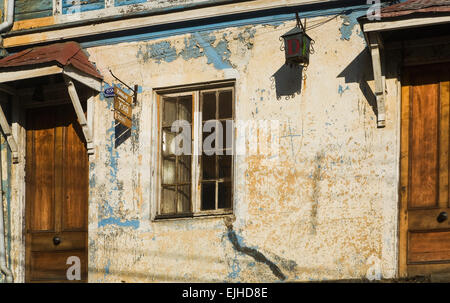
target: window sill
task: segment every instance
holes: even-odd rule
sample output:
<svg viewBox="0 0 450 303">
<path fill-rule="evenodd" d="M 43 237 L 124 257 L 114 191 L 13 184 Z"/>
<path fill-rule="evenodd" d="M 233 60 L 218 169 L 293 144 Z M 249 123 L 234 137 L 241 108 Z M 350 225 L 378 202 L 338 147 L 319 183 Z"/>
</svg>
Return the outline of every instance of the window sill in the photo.
<svg viewBox="0 0 450 303">
<path fill-rule="evenodd" d="M 160 215 L 156 215 L 152 221 L 154 222 L 161 221 L 176 220 L 197 219 L 215 218 L 226 217 L 234 216 L 233 211 L 231 210 L 224 211 L 220 210 L 222 211 L 214 211 L 204 212 L 194 213 L 174 214 Z"/>
</svg>

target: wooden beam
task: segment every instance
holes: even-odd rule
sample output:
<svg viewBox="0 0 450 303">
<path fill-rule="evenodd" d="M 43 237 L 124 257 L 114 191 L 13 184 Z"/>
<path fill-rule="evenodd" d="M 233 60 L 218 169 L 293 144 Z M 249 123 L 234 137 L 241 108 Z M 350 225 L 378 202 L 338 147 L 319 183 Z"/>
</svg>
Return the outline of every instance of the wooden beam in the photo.
<svg viewBox="0 0 450 303">
<path fill-rule="evenodd" d="M 416 27 L 437 25 L 446 23 L 450 23 L 450 16 L 443 16 L 441 17 L 414 18 L 409 18 L 404 20 L 390 21 L 376 21 L 369 23 L 365 23 L 363 26 L 363 31 L 366 32 L 393 31 L 391 30 L 406 29 Z"/>
<path fill-rule="evenodd" d="M 0 126 L 2 130 L 6 137 L 8 144 L 10 147 L 12 154 L 12 159 L 13 163 L 18 163 L 19 159 L 18 146 L 12 132 L 12 130 L 9 124 L 3 111 L 3 109 L 0 105 Z M 6 85 L 0 84 L 0 91 L 2 91 L 12 96 L 17 96 L 15 89 L 11 87 Z"/>
<path fill-rule="evenodd" d="M 383 77 L 382 60 L 381 54 L 382 44 L 381 39 L 379 33 L 373 32 L 375 33 L 369 33 L 369 44 L 371 52 L 372 61 L 374 77 L 375 85 L 375 94 L 377 102 L 377 109 L 378 113 L 377 120 L 377 127 L 381 128 L 385 127 L 385 94 Z"/>
<path fill-rule="evenodd" d="M 0 73 L 0 83 L 4 83 L 7 82 L 20 80 L 27 79 L 55 74 L 62 73 L 62 68 L 58 66 L 54 65 L 55 66 L 42 67 L 30 69 L 24 69 L 13 71 L 7 71 Z"/>
<path fill-rule="evenodd" d="M 94 123 L 94 97 L 95 99 L 94 94 L 91 94 L 87 101 L 87 123 L 89 128 L 91 132 L 91 136 L 92 142 L 91 142 L 87 144 L 88 154 L 90 158 L 94 153 L 94 147 L 93 143 L 94 129 L 93 127 Z"/>
<path fill-rule="evenodd" d="M 95 90 L 95 91 L 100 92 L 102 87 L 102 81 L 98 79 L 84 73 L 70 66 L 65 66 L 63 70 L 63 74 L 70 77 L 71 78 L 78 81 L 83 84 Z"/>
<path fill-rule="evenodd" d="M 78 81 L 83 84 L 99 92 L 101 91 L 102 81 L 96 78 L 82 72 L 70 66 L 66 66 L 62 68 L 54 64 L 53 66 L 30 68 L 23 67 L 21 70 L 7 71 L 0 73 L 0 83 L 20 80 L 52 75 L 61 73 L 68 76 L 73 79 Z M 11 95 L 16 94 L 15 90 L 11 87 L 4 85 L 0 85 L 0 91 L 5 91 Z"/>
<path fill-rule="evenodd" d="M 76 113 L 79 122 L 82 128 L 84 134 L 88 149 L 88 154 L 93 152 L 92 149 L 92 134 L 90 129 L 85 115 L 77 93 L 75 86 L 71 78 L 67 76 L 63 76 L 66 83 L 68 91 L 70 97 Z"/>
<path fill-rule="evenodd" d="M 18 146 L 14 137 L 10 126 L 3 111 L 3 109 L 0 105 L 0 126 L 2 130 L 6 137 L 8 144 L 10 147 L 12 154 L 12 159 L 13 163 L 18 163 L 19 159 Z"/>
</svg>

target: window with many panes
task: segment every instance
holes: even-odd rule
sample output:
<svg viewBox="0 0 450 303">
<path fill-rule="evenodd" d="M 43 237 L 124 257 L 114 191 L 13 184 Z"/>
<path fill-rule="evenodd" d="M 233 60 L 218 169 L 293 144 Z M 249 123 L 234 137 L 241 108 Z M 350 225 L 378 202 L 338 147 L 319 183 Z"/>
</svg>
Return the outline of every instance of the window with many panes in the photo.
<svg viewBox="0 0 450 303">
<path fill-rule="evenodd" d="M 158 98 L 159 117 L 160 171 L 160 185 L 159 204 L 157 218 L 221 214 L 231 213 L 233 204 L 233 183 L 234 87 L 224 85 L 214 88 L 185 91 L 174 93 L 159 93 Z"/>
</svg>

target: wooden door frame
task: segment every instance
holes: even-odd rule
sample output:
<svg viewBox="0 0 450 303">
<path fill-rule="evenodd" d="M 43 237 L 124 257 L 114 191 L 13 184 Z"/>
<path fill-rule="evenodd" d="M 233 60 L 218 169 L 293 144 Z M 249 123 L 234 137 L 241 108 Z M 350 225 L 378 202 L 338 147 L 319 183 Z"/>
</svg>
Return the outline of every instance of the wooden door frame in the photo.
<svg viewBox="0 0 450 303">
<path fill-rule="evenodd" d="M 26 118 L 27 110 L 37 108 L 48 108 L 72 103 L 68 98 L 67 102 L 56 102 L 52 104 L 43 104 L 39 106 L 29 106 L 24 104 L 17 99 L 18 103 L 14 106 L 13 113 L 13 117 L 15 114 L 18 118 L 16 128 L 21 130 L 21 134 L 20 141 L 22 142 L 20 152 L 22 156 L 20 164 L 22 164 L 21 170 L 23 173 L 20 179 L 22 188 L 21 197 L 23 200 L 23 225 L 22 223 L 23 264 L 22 268 L 23 272 L 23 282 L 29 282 L 30 273 L 29 268 L 30 257 L 27 253 L 27 250 L 30 244 L 27 231 L 28 225 L 27 221 L 30 214 L 29 213 L 27 202 L 27 196 L 26 167 L 28 162 L 26 158 L 27 150 L 27 131 L 28 127 Z M 89 211 L 90 191 L 88 187 L 87 190 L 88 198 L 87 196 L 86 219 L 87 219 L 86 226 L 86 241 L 85 245 L 86 249 L 86 281 L 80 281 L 88 283 L 89 281 Z M 93 123 L 93 97 L 88 98 L 86 106 L 89 113 L 89 121 L 91 126 Z M 88 177 L 89 173 L 90 163 L 93 159 L 92 155 L 88 155 Z M 86 153 L 88 152 L 86 148 Z"/>
<path fill-rule="evenodd" d="M 439 270 L 446 272 L 450 272 L 450 263 L 433 263 L 421 265 L 407 265 L 408 243 L 408 212 L 409 190 L 409 165 L 410 155 L 409 151 L 410 145 L 410 119 L 411 115 L 410 106 L 410 94 L 411 86 L 404 86 L 409 82 L 403 70 L 410 67 L 435 65 L 441 63 L 450 64 L 450 58 L 443 59 L 438 62 L 429 62 L 425 61 L 407 65 L 403 64 L 400 65 L 401 69 L 399 76 L 400 92 L 400 111 L 399 115 L 400 119 L 400 160 L 399 162 L 400 168 L 398 193 L 399 197 L 398 228 L 398 277 L 405 278 L 410 276 L 429 275 Z M 450 98 L 447 92 L 439 90 L 440 98 Z M 440 129 L 442 127 L 440 117 L 439 118 Z M 408 276 L 408 269 L 411 270 Z"/>
<path fill-rule="evenodd" d="M 400 175 L 398 194 L 399 192 L 399 211 L 398 218 L 399 222 L 398 233 L 399 240 L 398 257 L 398 274 L 400 278 L 407 277 L 407 234 L 408 222 L 407 211 L 408 193 L 409 167 L 409 136 L 404 135 L 404 129 L 409 128 L 409 89 L 404 85 L 406 82 L 404 71 L 405 66 L 402 66 L 401 72 L 400 83 L 401 94 L 400 101 L 400 159 L 399 163 L 400 165 Z"/>
<path fill-rule="evenodd" d="M 11 127 L 12 134 L 16 140 L 18 151 L 18 163 L 13 164 L 11 172 L 11 183 L 12 187 L 11 194 L 11 203 L 16 206 L 12 208 L 12 215 L 17 219 L 12 221 L 13 227 L 13 235 L 18 240 L 12 242 L 11 250 L 16 252 L 16 260 L 12 266 L 13 273 L 15 277 L 15 281 L 21 283 L 25 282 L 26 260 L 26 205 L 26 182 L 25 178 L 26 152 L 26 111 L 29 106 L 26 99 L 23 94 L 23 91 L 16 91 L 16 94 L 12 95 L 12 105 L 11 112 L 12 116 Z M 93 132 L 96 93 L 94 92 L 87 98 L 87 124 Z M 43 103 L 42 106 L 47 106 L 58 105 L 57 102 L 54 104 Z M 94 155 L 89 155 L 89 164 L 94 160 Z M 89 202 L 90 198 L 90 191 L 88 191 L 88 215 L 90 206 Z M 89 258 L 87 264 L 89 269 Z M 88 240 L 89 238 L 89 229 L 88 231 Z"/>
</svg>

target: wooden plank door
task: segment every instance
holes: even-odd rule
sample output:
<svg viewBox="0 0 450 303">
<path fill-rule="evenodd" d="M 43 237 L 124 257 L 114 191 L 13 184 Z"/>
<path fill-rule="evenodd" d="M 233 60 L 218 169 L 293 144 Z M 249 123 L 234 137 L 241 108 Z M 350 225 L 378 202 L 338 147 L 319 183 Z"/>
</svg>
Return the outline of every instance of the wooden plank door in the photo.
<svg viewBox="0 0 450 303">
<path fill-rule="evenodd" d="M 57 106 L 28 110 L 27 115 L 26 182 L 26 282 L 70 282 L 67 278 L 67 270 L 77 263 L 67 263 L 69 257 L 79 257 L 81 280 L 70 280 L 76 282 L 87 282 L 87 220 L 88 198 L 88 158 L 83 135 L 71 105 Z M 75 270 L 70 273 L 76 274 Z"/>
<path fill-rule="evenodd" d="M 429 275 L 435 273 L 450 272 L 450 222 L 447 216 L 450 214 L 449 193 L 449 109 L 450 97 L 449 93 L 450 69 L 449 63 L 405 68 L 402 80 L 401 180 L 400 235 L 400 276 L 406 276 Z"/>
</svg>

